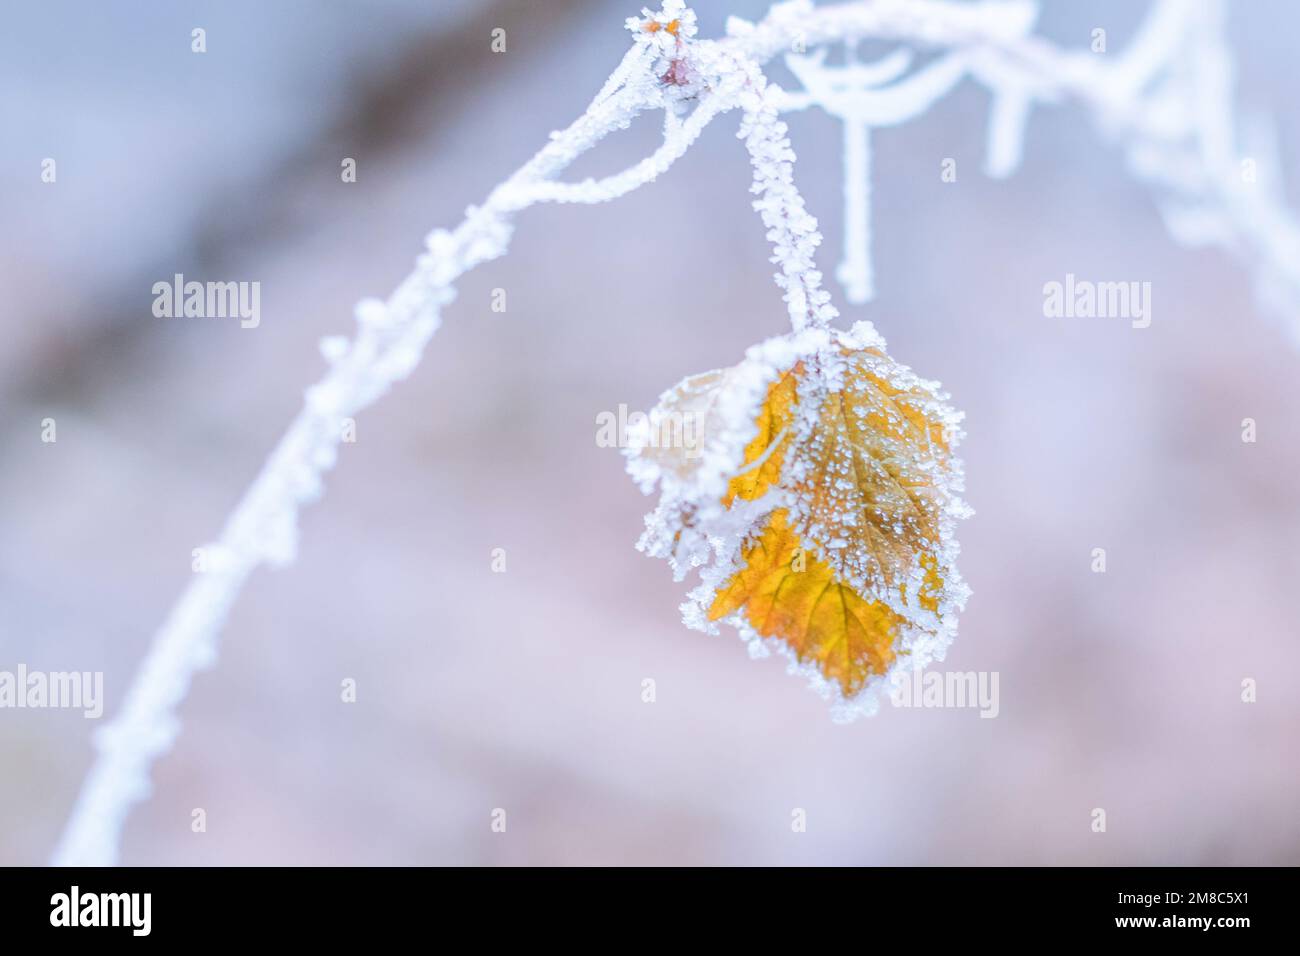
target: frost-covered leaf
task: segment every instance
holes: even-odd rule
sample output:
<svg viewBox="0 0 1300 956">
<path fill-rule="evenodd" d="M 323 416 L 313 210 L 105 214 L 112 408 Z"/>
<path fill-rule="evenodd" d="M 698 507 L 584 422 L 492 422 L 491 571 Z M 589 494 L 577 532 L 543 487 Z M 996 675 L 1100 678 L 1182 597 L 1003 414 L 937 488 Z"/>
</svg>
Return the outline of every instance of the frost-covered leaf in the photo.
<svg viewBox="0 0 1300 956">
<path fill-rule="evenodd" d="M 756 653 L 778 648 L 826 695 L 836 698 L 839 718 L 873 710 L 876 691 L 899 671 L 941 658 L 956 629 L 956 614 L 968 593 L 954 566 L 958 550 L 952 525 L 967 512 L 959 497 L 962 468 L 952 453 L 960 420 L 936 386 L 889 359 L 880 337 L 864 322 L 848 333 L 816 329 L 773 339 L 752 349 L 737 367 L 692 377 L 666 393 L 649 417 L 650 426 L 629 451 L 629 468 L 647 491 L 658 485 L 662 496 L 639 547 L 669 560 L 679 577 L 699 568 L 702 580 L 683 609 L 688 625 L 710 631 L 719 619 L 734 624 Z M 695 443 L 690 449 L 664 447 L 664 427 L 695 415 Z"/>
</svg>

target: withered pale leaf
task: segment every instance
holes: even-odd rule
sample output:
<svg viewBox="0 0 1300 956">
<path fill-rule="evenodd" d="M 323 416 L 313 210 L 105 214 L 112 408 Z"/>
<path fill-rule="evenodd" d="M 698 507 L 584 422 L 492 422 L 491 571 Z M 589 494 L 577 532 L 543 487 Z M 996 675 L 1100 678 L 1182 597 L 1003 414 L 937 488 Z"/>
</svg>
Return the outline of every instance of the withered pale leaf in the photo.
<svg viewBox="0 0 1300 956">
<path fill-rule="evenodd" d="M 680 478 L 687 478 L 698 466 L 699 454 L 705 437 L 719 430 L 716 403 L 727 378 L 728 370 L 723 369 L 698 374 L 689 377 L 661 396 L 659 404 L 650 414 L 645 435 L 640 440 L 639 457 Z"/>
</svg>

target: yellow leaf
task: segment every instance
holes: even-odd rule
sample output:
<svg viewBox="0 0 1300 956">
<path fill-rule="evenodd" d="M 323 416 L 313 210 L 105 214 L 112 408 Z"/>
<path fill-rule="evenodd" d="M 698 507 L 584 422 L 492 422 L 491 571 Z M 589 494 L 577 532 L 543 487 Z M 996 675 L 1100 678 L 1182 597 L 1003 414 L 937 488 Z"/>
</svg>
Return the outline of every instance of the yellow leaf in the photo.
<svg viewBox="0 0 1300 956">
<path fill-rule="evenodd" d="M 744 463 L 729 485 L 722 504 L 730 507 L 736 498 L 755 500 L 775 485 L 785 489 L 790 507 L 772 511 L 765 528 L 745 544 L 742 568 L 720 587 L 707 615 L 713 621 L 740 610 L 758 635 L 783 641 L 800 662 L 814 664 L 825 679 L 837 683 L 846 697 L 855 695 L 872 675 L 883 674 L 896 657 L 902 628 L 932 631 L 937 618 L 923 619 L 917 608 L 937 616 L 947 574 L 939 558 L 946 480 L 955 473 L 940 402 L 929 383 L 916 379 L 876 348 L 839 348 L 801 361 L 774 380 L 756 417 L 757 433 L 745 450 Z M 814 549 L 801 572 L 790 567 L 793 556 L 805 545 Z M 915 603 L 908 602 L 908 581 L 915 582 Z"/>
<path fill-rule="evenodd" d="M 763 638 L 801 663 L 819 688 L 838 691 L 832 714 L 839 720 L 874 711 L 877 692 L 898 670 L 940 659 L 956 632 L 956 615 L 969 593 L 956 570 L 955 521 L 969 513 L 960 500 L 961 468 L 951 449 L 959 419 L 937 387 L 892 360 L 869 323 L 847 332 L 817 331 L 772 339 L 755 347 L 733 368 L 690 378 L 663 395 L 650 417 L 649 438 L 629 453 L 629 470 L 646 491 L 659 482 L 662 495 L 638 547 L 669 560 L 678 579 L 699 568 L 702 582 L 682 609 L 686 624 L 706 631 L 723 618 L 739 625 L 744 639 Z M 665 426 L 680 419 L 698 424 L 694 458 L 661 439 Z"/>
<path fill-rule="evenodd" d="M 853 697 L 873 675 L 884 674 L 895 657 L 895 644 L 903 619 L 881 603 L 863 599 L 851 587 L 839 582 L 829 565 L 811 555 L 803 555 L 803 570 L 798 570 L 802 542 L 790 526 L 785 508 L 771 513 L 767 528 L 747 545 L 743 555 L 744 565 L 717 594 L 708 616 L 715 621 L 743 608 L 744 617 L 758 634 L 783 639 L 800 662 L 814 664 L 826 679 L 836 682 L 846 697 Z"/>
<path fill-rule="evenodd" d="M 784 449 L 790 442 L 790 429 L 792 425 L 798 377 L 804 367 L 799 363 L 771 384 L 757 420 L 758 433 L 745 449 L 744 466 L 730 482 L 722 503 L 729 506 L 736 497 L 755 501 L 779 480 L 784 459 Z"/>
<path fill-rule="evenodd" d="M 950 465 L 949 449 L 942 422 L 927 416 L 936 399 L 919 383 L 905 389 L 889 381 L 889 360 L 877 350 L 844 351 L 843 387 L 823 397 L 816 426 L 795 453 L 807 464 L 790 485 L 798 501 L 799 529 L 829 554 L 839 574 L 872 590 L 893 589 L 939 547 L 942 500 L 937 484 Z"/>
</svg>

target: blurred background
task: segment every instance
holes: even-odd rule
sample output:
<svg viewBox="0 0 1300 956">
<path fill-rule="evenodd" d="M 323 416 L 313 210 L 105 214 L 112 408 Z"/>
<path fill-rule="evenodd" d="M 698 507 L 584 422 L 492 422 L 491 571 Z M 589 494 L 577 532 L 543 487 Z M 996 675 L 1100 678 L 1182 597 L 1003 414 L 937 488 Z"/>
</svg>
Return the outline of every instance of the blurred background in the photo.
<svg viewBox="0 0 1300 956">
<path fill-rule="evenodd" d="M 737 362 L 746 346 L 787 327 L 733 115 L 717 122 L 666 177 L 611 205 L 537 208 L 522 215 L 510 254 L 468 275 L 417 373 L 359 420 L 321 503 L 303 514 L 300 561 L 253 577 L 225 629 L 220 660 L 192 686 L 177 747 L 155 767 L 156 794 L 131 815 L 122 852 L 126 864 L 1300 864 L 1296 590 L 1300 528 L 1300 354 L 1281 325 L 1255 307 L 1248 273 L 1222 253 L 1174 246 L 1145 190 L 1075 108 L 1039 108 L 1030 122 L 1023 169 L 1006 182 L 982 176 L 987 93 L 967 82 L 918 123 L 874 135 L 877 302 L 850 308 L 832 283 L 845 322 L 872 319 L 899 360 L 944 383 L 967 416 L 968 499 L 978 513 L 962 527 L 962 570 L 974 592 L 944 669 L 1000 672 L 1000 712 L 892 709 L 845 727 L 775 659 L 752 663 L 733 634 L 702 636 L 679 623 L 685 586 L 633 548 L 650 504 L 624 474 L 621 454 L 594 443 L 598 413 L 646 407 L 684 375 Z M 11 6 L 0 42 L 0 205 L 0 669 L 103 671 L 107 719 L 115 713 L 154 631 L 191 575 L 191 549 L 211 540 L 323 367 L 316 340 L 351 331 L 354 301 L 387 292 L 406 274 L 430 227 L 451 224 L 583 109 L 625 49 L 636 0 L 105 3 L 49 1 Z M 91 760 L 91 722 L 74 710 L 0 710 L 0 864 L 46 861 Z M 1234 6 L 1230 25 L 1243 112 L 1271 110 L 1299 208 L 1300 108 L 1293 93 L 1300 7 L 1276 0 Z M 830 276 L 843 239 L 839 122 L 813 111 L 790 119 L 801 187 L 826 236 L 821 265 Z M 1066 276 L 1152 282 L 1152 324 L 1043 318 L 1042 285 Z M 153 317 L 151 285 L 180 271 L 189 279 L 260 281 L 262 323 Z M 1098 25 L 1121 50 L 1146 5 L 1045 3 L 1040 33 L 1081 48 Z M 570 179 L 616 170 L 653 149 L 658 121 L 649 117 L 578 163 Z M 760 17 L 759 0 L 699 4 L 701 36 L 720 35 L 726 13 Z M 958 160 L 958 182 L 939 181 L 944 157 Z M 357 159 L 357 183 L 340 181 L 342 158 Z M 40 182 L 43 158 L 57 159 L 57 183 Z M 1243 679 L 1258 681 L 1258 703 L 1240 702 Z M 190 52 L 192 28 L 206 29 L 207 53 Z M 507 833 L 490 832 L 494 807 L 508 811 Z M 807 833 L 792 833 L 791 809 L 807 811 Z M 57 420 L 57 443 L 39 440 L 44 418 Z M 339 701 L 344 678 L 357 681 L 357 703 Z M 1257 420 L 1258 442 L 1241 442 L 1244 417 Z M 1096 547 L 1107 549 L 1108 573 L 1090 571 Z M 492 549 L 506 549 L 507 573 L 492 573 Z M 207 811 L 207 833 L 191 832 L 193 809 Z M 494 288 L 507 290 L 507 312 L 490 310 Z M 1090 830 L 1096 807 L 1107 810 L 1107 833 Z M 489 50 L 496 27 L 506 29 L 507 52 Z M 657 702 L 641 702 L 643 679 L 656 680 Z"/>
</svg>

